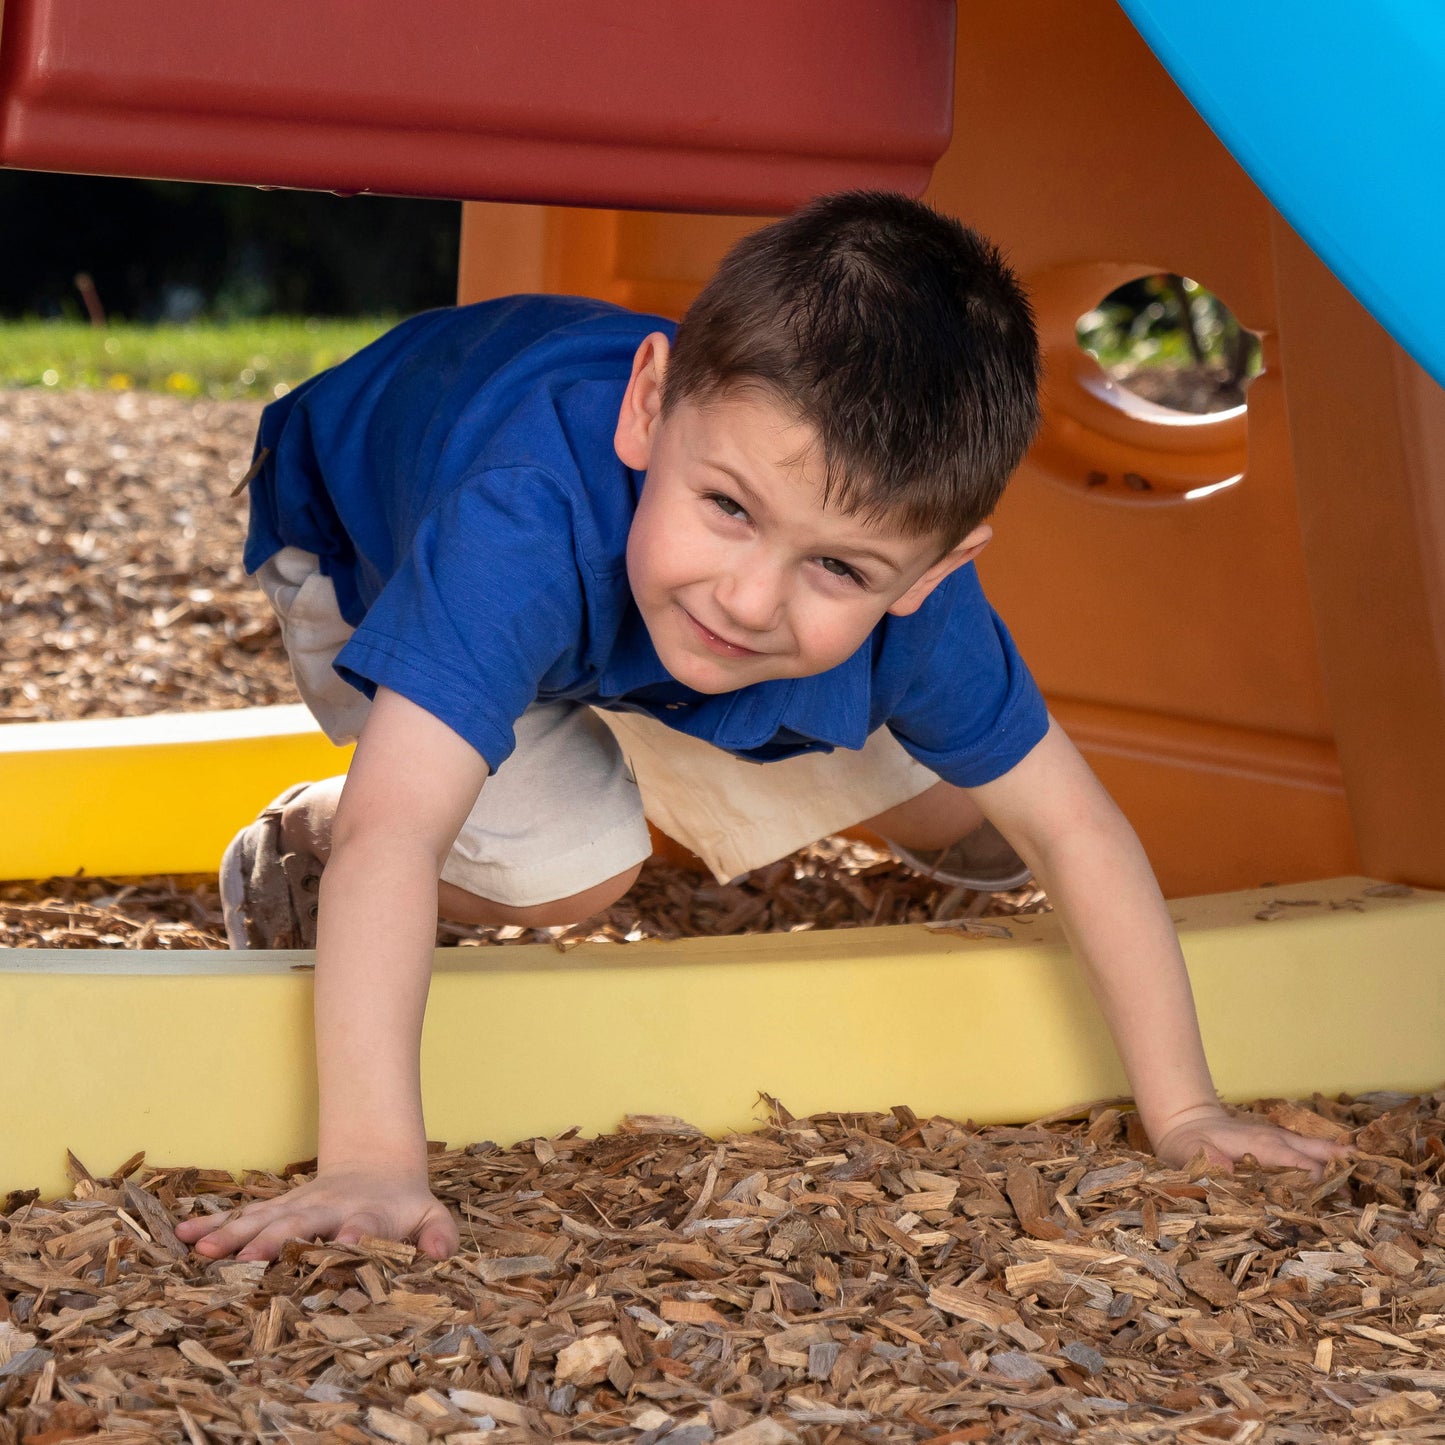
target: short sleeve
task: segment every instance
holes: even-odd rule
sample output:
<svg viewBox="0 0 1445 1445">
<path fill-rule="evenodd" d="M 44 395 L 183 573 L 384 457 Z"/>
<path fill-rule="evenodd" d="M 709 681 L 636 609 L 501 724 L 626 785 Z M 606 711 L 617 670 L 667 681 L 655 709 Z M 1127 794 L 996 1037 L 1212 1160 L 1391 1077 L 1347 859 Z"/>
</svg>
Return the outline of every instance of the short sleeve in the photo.
<svg viewBox="0 0 1445 1445">
<path fill-rule="evenodd" d="M 935 640 L 932 648 L 922 652 L 908 687 L 889 720 L 889 727 L 909 754 L 947 781 L 962 787 L 980 786 L 1004 774 L 1025 757 L 1043 737 L 1049 725 L 1045 701 L 1004 624 L 986 600 L 971 564 L 956 574 L 941 617 L 932 620 Z"/>
<path fill-rule="evenodd" d="M 383 685 L 427 710 L 472 744 L 495 772 L 515 747 L 514 722 L 536 698 L 541 680 L 577 651 L 584 594 L 574 544 L 574 521 L 569 503 L 553 479 L 530 468 L 492 470 L 457 487 L 422 520 L 403 559 L 336 660 L 337 672 L 370 696 Z"/>
</svg>

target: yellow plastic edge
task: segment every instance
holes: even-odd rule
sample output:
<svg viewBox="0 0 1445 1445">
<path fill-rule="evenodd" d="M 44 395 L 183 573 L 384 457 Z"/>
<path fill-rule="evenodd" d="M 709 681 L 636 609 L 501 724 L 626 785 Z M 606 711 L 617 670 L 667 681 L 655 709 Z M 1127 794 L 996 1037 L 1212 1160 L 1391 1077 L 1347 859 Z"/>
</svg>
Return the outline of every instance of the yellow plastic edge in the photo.
<svg viewBox="0 0 1445 1445">
<path fill-rule="evenodd" d="M 427 1134 L 450 1145 L 614 1128 L 627 1112 L 679 1115 L 713 1135 L 756 1125 L 760 1090 L 797 1113 L 885 1109 L 894 1104 L 984 1122 L 1019 1122 L 1126 1089 L 1110 1042 L 1053 917 L 1011 921 L 1012 938 L 976 938 L 915 926 L 648 944 L 440 950 L 422 1040 Z M 273 1169 L 315 1154 L 310 954 L 15 951 L 0 954 L 0 1098 L 5 1099 L 0 1188 L 66 1192 L 65 1149 L 102 1176 L 143 1148 L 149 1164 Z M 1379 1089 L 1428 1090 L 1445 1080 L 1445 893 L 1368 896 L 1369 880 L 1349 879 L 1173 901 L 1218 1087 L 1231 1100 Z"/>
<path fill-rule="evenodd" d="M 352 750 L 331 745 L 301 704 L 213 713 L 156 715 L 142 718 L 11 724 L 0 727 L 0 790 L 9 817 L 25 823 L 0 830 L 0 879 L 28 879 L 70 874 L 82 868 L 91 875 L 214 872 L 228 840 L 280 791 L 291 783 L 345 773 Z"/>
</svg>

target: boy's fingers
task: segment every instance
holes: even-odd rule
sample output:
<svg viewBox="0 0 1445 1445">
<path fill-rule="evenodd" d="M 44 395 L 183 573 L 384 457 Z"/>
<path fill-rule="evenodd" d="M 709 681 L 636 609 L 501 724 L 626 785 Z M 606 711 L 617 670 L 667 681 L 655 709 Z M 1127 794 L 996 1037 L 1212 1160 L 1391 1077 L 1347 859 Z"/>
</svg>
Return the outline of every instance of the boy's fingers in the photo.
<svg viewBox="0 0 1445 1445">
<path fill-rule="evenodd" d="M 274 1259 L 284 1244 L 291 1240 L 311 1241 L 319 1237 L 323 1239 L 336 1238 L 335 1229 L 339 1215 L 334 1207 L 311 1206 L 289 1210 L 270 1219 L 261 1228 L 253 1230 L 253 1236 L 236 1255 L 240 1260 Z"/>
<path fill-rule="evenodd" d="M 225 1227 L 197 1242 L 196 1250 L 212 1257 L 221 1257 L 235 1253 L 252 1243 L 265 1227 L 264 1221 L 243 1216 Z M 260 1257 L 251 1253 L 247 1258 Z"/>
<path fill-rule="evenodd" d="M 1320 1177 L 1324 1165 L 1349 1157 L 1351 1150 L 1340 1142 L 1298 1135 L 1291 1132 L 1284 1135 L 1283 1141 L 1296 1157 L 1304 1159 L 1316 1176 Z"/>
<path fill-rule="evenodd" d="M 287 1239 L 295 1237 L 294 1231 L 287 1228 L 274 1226 L 256 1234 L 249 1242 L 234 1252 L 238 1261 L 248 1262 L 263 1260 L 268 1262 L 274 1259 Z"/>
<path fill-rule="evenodd" d="M 448 1239 L 441 1231 L 432 1230 L 425 1233 L 419 1246 L 421 1252 L 433 1261 L 440 1261 L 450 1258 L 456 1251 L 457 1239 Z"/>
<path fill-rule="evenodd" d="M 348 1215 L 344 1223 L 337 1231 L 334 1237 L 337 1243 L 355 1244 L 365 1237 L 389 1238 L 395 1236 L 390 1222 L 373 1212 L 362 1212 Z"/>
<path fill-rule="evenodd" d="M 237 1212 L 184 1221 L 177 1228 L 177 1235 L 205 1258 L 217 1259 L 234 1253 L 240 1260 L 273 1259 L 287 1239 L 331 1238 L 340 1243 L 355 1244 L 365 1237 L 400 1238 L 397 1221 L 373 1209 L 346 1213 L 334 1203 L 295 1202 L 295 1194 L 255 1203 Z M 419 1249 L 432 1259 L 445 1259 L 455 1252 L 460 1239 L 456 1222 L 443 1204 L 433 1201 L 415 1231 Z"/>
<path fill-rule="evenodd" d="M 1316 1142 L 1293 1136 L 1276 1141 L 1276 1147 L 1259 1151 L 1260 1163 L 1276 1167 L 1302 1169 L 1316 1179 L 1321 1177 L 1325 1160 L 1330 1156 L 1318 1154 L 1309 1146 Z"/>
<path fill-rule="evenodd" d="M 175 1228 L 176 1235 L 184 1242 L 191 1243 L 205 1237 L 226 1224 L 229 1217 L 229 1212 L 221 1215 L 201 1216 L 180 1221 Z"/>
<path fill-rule="evenodd" d="M 194 1239 L 194 1247 L 200 1252 L 212 1257 L 218 1257 L 228 1254 L 251 1237 L 259 1226 L 258 1222 L 252 1221 L 247 1225 L 243 1216 L 233 1214 L 209 1223 L 205 1232 Z"/>
<path fill-rule="evenodd" d="M 263 1201 L 248 1207 L 223 1219 L 195 1242 L 196 1251 L 210 1258 L 220 1258 L 252 1245 L 258 1237 L 270 1227 L 281 1223 L 290 1216 L 277 1214 L 275 1210 L 266 1207 L 274 1201 Z M 249 1259 L 274 1257 L 274 1252 L 266 1255 L 248 1253 L 244 1257 Z"/>
<path fill-rule="evenodd" d="M 434 1218 L 430 1218 L 424 1222 L 418 1234 L 418 1248 L 431 1259 L 438 1260 L 450 1257 L 457 1249 L 459 1242 L 459 1230 L 449 1212 L 443 1212 Z"/>
</svg>

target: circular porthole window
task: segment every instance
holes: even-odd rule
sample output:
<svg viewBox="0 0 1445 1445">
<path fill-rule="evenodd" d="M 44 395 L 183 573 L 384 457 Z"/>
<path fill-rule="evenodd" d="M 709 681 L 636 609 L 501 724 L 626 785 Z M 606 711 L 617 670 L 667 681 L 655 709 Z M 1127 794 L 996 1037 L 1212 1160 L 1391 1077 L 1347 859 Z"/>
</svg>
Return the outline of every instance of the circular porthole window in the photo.
<svg viewBox="0 0 1445 1445">
<path fill-rule="evenodd" d="M 1260 339 L 1241 324 L 1222 299 L 1193 279 L 1172 273 L 1144 275 L 1119 287 L 1078 318 L 1075 329 L 1079 346 L 1118 384 L 1142 400 L 1190 415 L 1211 416 L 1246 406 L 1248 385 L 1262 369 Z"/>
<path fill-rule="evenodd" d="M 1248 387 L 1263 368 L 1259 335 L 1247 329 L 1217 295 L 1192 278 L 1170 272 L 1102 265 L 1067 268 L 1036 281 L 1034 294 L 1046 359 L 1045 421 L 1032 460 L 1055 478 L 1100 500 L 1134 504 L 1192 501 L 1225 492 L 1242 480 L 1246 462 Z"/>
</svg>

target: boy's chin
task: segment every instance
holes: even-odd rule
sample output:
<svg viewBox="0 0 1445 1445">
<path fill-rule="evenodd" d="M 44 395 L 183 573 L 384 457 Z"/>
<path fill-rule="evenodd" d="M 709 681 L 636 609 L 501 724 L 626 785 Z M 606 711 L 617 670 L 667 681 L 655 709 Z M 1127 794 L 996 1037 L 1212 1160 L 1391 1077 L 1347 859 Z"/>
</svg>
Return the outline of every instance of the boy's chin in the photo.
<svg viewBox="0 0 1445 1445">
<path fill-rule="evenodd" d="M 663 657 L 663 665 L 674 681 L 701 695 L 718 695 L 736 690 L 764 679 L 741 675 L 734 669 L 731 673 L 725 668 L 716 667 L 690 659 L 671 661 Z"/>
<path fill-rule="evenodd" d="M 677 682 L 699 694 L 716 695 L 739 690 L 744 687 L 790 675 L 775 668 L 745 660 L 713 659 L 680 652 L 659 652 L 660 659 L 670 676 Z"/>
</svg>

